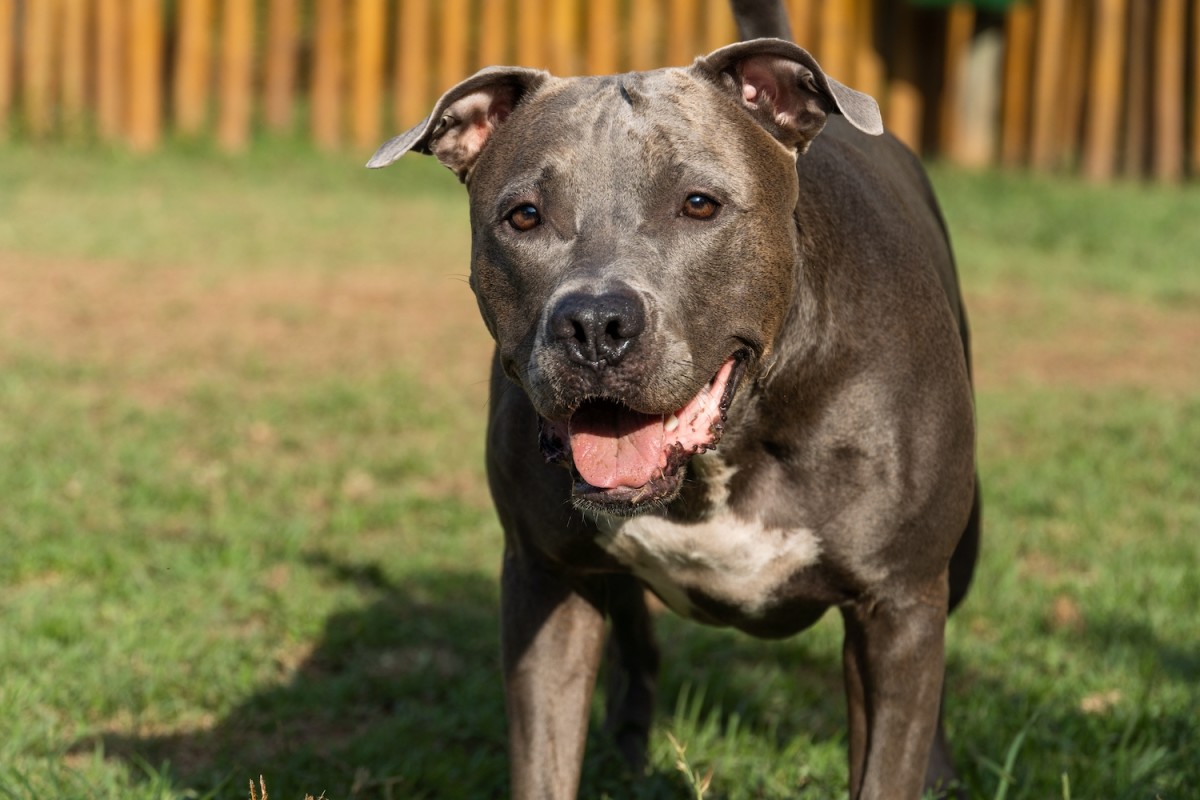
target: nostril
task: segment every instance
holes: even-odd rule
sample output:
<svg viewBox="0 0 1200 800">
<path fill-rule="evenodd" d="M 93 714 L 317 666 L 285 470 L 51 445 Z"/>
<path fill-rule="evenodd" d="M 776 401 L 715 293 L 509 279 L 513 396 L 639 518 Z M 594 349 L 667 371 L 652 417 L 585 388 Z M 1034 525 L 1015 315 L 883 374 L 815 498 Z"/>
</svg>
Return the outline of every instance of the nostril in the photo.
<svg viewBox="0 0 1200 800">
<path fill-rule="evenodd" d="M 608 314 L 603 329 L 603 335 L 610 341 L 621 342 L 633 339 L 639 336 L 644 328 L 644 315 L 639 305 L 628 302 L 622 302 L 617 309 Z"/>
<path fill-rule="evenodd" d="M 637 295 L 616 292 L 593 294 L 580 292 L 569 294 L 560 300 L 549 321 L 549 332 L 573 361 L 595 367 L 603 363 L 614 365 L 624 357 L 645 327 L 645 311 Z"/>
</svg>

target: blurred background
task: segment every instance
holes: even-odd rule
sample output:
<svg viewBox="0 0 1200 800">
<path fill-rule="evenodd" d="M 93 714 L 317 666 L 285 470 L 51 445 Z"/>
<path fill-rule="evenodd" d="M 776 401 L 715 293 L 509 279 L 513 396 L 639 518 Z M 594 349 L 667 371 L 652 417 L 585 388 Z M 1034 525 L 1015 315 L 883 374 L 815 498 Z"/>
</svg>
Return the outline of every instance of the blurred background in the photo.
<svg viewBox="0 0 1200 800">
<path fill-rule="evenodd" d="M 0 0 L 0 798 L 242 798 L 261 774 L 271 798 L 498 798 L 508 796 L 497 630 L 501 536 L 481 474 L 489 340 L 466 282 L 470 247 L 465 191 L 434 161 L 413 154 L 383 172 L 360 166 L 380 141 L 421 120 L 442 90 L 488 63 L 539 65 L 564 75 L 681 65 L 735 38 L 730 12 L 716 0 Z M 1200 628 L 1200 268 L 1200 3 L 1195 0 L 1057 0 L 973 2 L 789 1 L 794 35 L 837 78 L 879 98 L 889 128 L 926 158 L 952 234 L 972 325 L 985 536 L 976 586 L 948 629 L 947 731 L 972 798 L 1188 798 L 1200 783 Z M 846 794 L 845 731 L 837 615 L 792 641 L 765 642 L 659 617 L 664 657 L 660 706 L 646 775 L 626 775 L 602 734 L 592 732 L 581 797 L 694 798 L 693 778 L 714 771 L 707 798 L 840 797 Z M 686 746 L 687 775 L 667 732 Z"/>
<path fill-rule="evenodd" d="M 736 39 L 731 12 L 722 0 L 521 0 L 7 0 L 0 0 L 0 125 L 39 138 L 98 137 L 148 151 L 172 136 L 213 136 L 224 151 L 244 150 L 254 130 L 302 134 L 323 148 L 371 149 L 383 133 L 415 125 L 440 93 L 481 66 L 510 63 L 545 68 L 559 75 L 602 74 L 680 64 Z M 889 128 L 914 149 L 969 166 L 1029 166 L 1038 170 L 1078 169 L 1096 181 L 1118 174 L 1174 181 L 1200 170 L 1200 18 L 1190 0 L 1008 0 L 883 2 L 879 0 L 789 0 L 794 38 L 814 54 L 829 74 L 879 99 Z"/>
</svg>

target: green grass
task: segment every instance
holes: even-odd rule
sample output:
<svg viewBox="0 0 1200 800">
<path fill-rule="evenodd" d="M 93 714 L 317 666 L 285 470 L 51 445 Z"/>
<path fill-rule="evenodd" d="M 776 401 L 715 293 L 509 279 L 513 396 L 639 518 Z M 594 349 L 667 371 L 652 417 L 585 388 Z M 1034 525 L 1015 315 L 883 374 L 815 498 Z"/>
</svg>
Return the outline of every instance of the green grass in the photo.
<svg viewBox="0 0 1200 800">
<path fill-rule="evenodd" d="M 1183 188 L 1130 184 L 1102 189 L 1078 182 L 1000 173 L 973 174 L 939 166 L 932 172 L 969 286 L 980 291 L 1006 282 L 1040 293 L 1114 292 L 1167 305 L 1200 309 L 1200 269 L 1196 268 L 1200 242 L 1200 193 L 1194 185 Z"/>
<path fill-rule="evenodd" d="M 499 531 L 480 483 L 483 385 L 429 351 L 434 336 L 477 336 L 481 326 L 465 287 L 426 316 L 394 319 L 345 287 L 380 286 L 407 303 L 406 285 L 440 285 L 467 271 L 468 231 L 461 186 L 436 164 L 416 157 L 374 174 L 350 160 L 265 142 L 247 159 L 179 151 L 142 159 L 101 151 L 6 146 L 0 153 L 0 686 L 0 798 L 246 798 L 248 780 L 264 774 L 271 798 L 504 797 L 507 792 L 497 638 Z M 1164 388 L 1128 380 L 1027 382 L 991 374 L 978 399 L 986 543 L 973 595 L 950 623 L 947 725 L 966 783 L 977 798 L 1039 798 L 1070 797 L 1183 798 L 1200 785 L 1200 631 L 1194 621 L 1200 602 L 1200 392 L 1195 381 Z M 597 733 L 590 739 L 583 797 L 694 797 L 693 783 L 713 769 L 708 798 L 839 797 L 846 791 L 837 615 L 805 635 L 771 644 L 662 617 L 664 672 L 649 772 L 634 782 Z M 1013 176 L 973 175 L 935 168 L 969 294 L 976 299 L 980 352 L 999 351 L 1029 320 L 1008 320 L 991 300 L 1012 297 L 1086 320 L 1091 300 L 1179 316 L 1200 312 L 1198 191 L 1120 186 L 1104 190 Z M 329 296 L 274 296 L 290 274 L 329 282 Z M 211 316 L 226 337 L 200 339 L 195 316 Z M 284 334 L 268 337 L 244 318 L 256 309 Z M 157 297 L 138 288 L 178 283 L 184 296 Z M 685 746 L 689 775 L 682 774 L 668 731 Z M 328 330 L 336 358 L 311 354 Z M 20 295 L 44 276 L 51 291 Z"/>
<path fill-rule="evenodd" d="M 143 159 L 120 151 L 19 145 L 2 150 L 4 190 L 0 192 L 0 251 L 78 258 L 111 259 L 146 268 L 179 264 L 223 271 L 268 267 L 332 270 L 343 266 L 396 265 L 403 260 L 443 259 L 445 238 L 466 239 L 466 207 L 459 183 L 430 158 L 405 166 L 403 179 L 391 171 L 366 171 L 357 159 L 316 156 L 291 143 L 258 142 L 250 157 L 227 157 L 202 148 L 173 152 L 170 157 Z M 399 211 L 394 203 L 407 197 Z"/>
</svg>

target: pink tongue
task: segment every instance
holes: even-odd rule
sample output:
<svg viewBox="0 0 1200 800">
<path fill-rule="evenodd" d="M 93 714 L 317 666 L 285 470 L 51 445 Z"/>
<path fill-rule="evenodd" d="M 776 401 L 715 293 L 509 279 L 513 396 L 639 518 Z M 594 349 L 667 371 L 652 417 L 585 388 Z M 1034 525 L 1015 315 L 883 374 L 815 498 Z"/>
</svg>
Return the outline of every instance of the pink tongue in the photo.
<svg viewBox="0 0 1200 800">
<path fill-rule="evenodd" d="M 582 478 L 592 486 L 603 489 L 622 487 L 638 488 L 658 477 L 665 464 L 663 416 L 641 414 L 610 403 L 591 403 L 578 410 L 569 423 L 570 446 L 575 466 Z"/>
</svg>

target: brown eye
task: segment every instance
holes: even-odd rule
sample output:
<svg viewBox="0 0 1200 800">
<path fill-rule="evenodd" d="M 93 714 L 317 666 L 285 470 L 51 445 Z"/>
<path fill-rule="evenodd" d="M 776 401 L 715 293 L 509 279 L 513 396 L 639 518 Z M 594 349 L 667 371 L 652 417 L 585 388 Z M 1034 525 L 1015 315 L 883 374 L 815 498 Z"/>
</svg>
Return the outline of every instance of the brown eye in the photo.
<svg viewBox="0 0 1200 800">
<path fill-rule="evenodd" d="M 706 195 L 695 193 L 687 197 L 682 209 L 682 215 L 695 219 L 704 220 L 712 218 L 720 208 L 720 204 Z"/>
<path fill-rule="evenodd" d="M 507 218 L 508 223 L 516 230 L 522 232 L 528 231 L 538 226 L 541 222 L 540 214 L 537 208 L 531 204 L 524 204 L 518 206 L 511 211 Z"/>
</svg>

